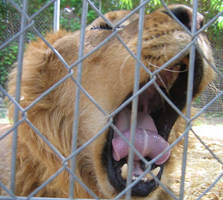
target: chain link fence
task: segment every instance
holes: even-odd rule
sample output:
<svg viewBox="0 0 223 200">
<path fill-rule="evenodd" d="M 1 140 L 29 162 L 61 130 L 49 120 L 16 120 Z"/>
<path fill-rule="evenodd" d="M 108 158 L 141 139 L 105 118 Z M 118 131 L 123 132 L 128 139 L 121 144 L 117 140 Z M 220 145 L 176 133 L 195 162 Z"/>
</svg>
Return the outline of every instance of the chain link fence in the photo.
<svg viewBox="0 0 223 200">
<path fill-rule="evenodd" d="M 49 1 L 35 13 L 31 15 L 27 14 L 28 1 L 24 0 L 20 6 L 12 0 L 8 1 L 21 16 L 21 22 L 17 21 L 13 21 L 14 25 L 6 30 L 6 36 L 0 45 L 0 52 L 12 42 L 17 40 L 19 42 L 18 65 L 18 72 L 22 72 L 24 48 L 27 37 L 25 37 L 30 31 L 40 38 L 54 53 L 67 70 L 67 74 L 65 76 L 34 100 L 31 104 L 24 108 L 20 104 L 21 73 L 17 74 L 17 82 L 15 98 L 9 95 L 5 89 L 0 85 L 0 91 L 15 105 L 14 126 L 0 135 L 0 142 L 4 141 L 8 135 L 12 135 L 12 149 L 11 170 L 10 187 L 7 187 L 0 179 L 0 187 L 8 196 L 0 196 L 0 199 L 49 199 L 48 196 L 40 198 L 34 196 L 49 184 L 64 171 L 68 171 L 70 178 L 69 185 L 69 199 L 74 198 L 74 186 L 75 182 L 79 183 L 88 193 L 94 199 L 99 199 L 98 195 L 89 188 L 74 172 L 76 155 L 81 152 L 89 145 L 100 137 L 110 127 L 131 147 L 128 162 L 128 174 L 126 187 L 113 198 L 120 199 L 126 196 L 126 199 L 131 199 L 131 191 L 136 184 L 148 173 L 155 179 L 155 183 L 160 187 L 174 199 L 184 199 L 185 175 L 187 161 L 188 135 L 189 130 L 193 130 L 191 122 L 203 113 L 208 110 L 216 112 L 222 109 L 222 96 L 223 92 L 222 87 L 223 80 L 222 67 L 222 52 L 218 51 L 215 54 L 217 67 L 210 64 L 216 72 L 218 78 L 214 85 L 210 85 L 211 89 L 204 92 L 194 105 L 200 107 L 200 111 L 195 116 L 191 117 L 190 112 L 192 100 L 192 93 L 193 81 L 189 82 L 188 88 L 187 105 L 186 115 L 180 111 L 156 83 L 155 78 L 153 78 L 141 88 L 139 86 L 139 69 L 141 65 L 152 77 L 167 67 L 172 62 L 180 57 L 183 51 L 191 48 L 191 55 L 195 55 L 195 44 L 194 40 L 181 51 L 163 65 L 154 73 L 150 72 L 144 65 L 141 60 L 142 37 L 144 14 L 144 7 L 150 0 L 141 0 L 137 7 L 114 26 L 95 6 L 91 0 L 83 0 L 81 24 L 81 35 L 78 59 L 70 65 L 66 62 L 56 49 L 47 41 L 41 32 L 48 30 L 50 25 L 52 28 L 52 20 L 45 17 L 48 7 L 55 2 L 53 0 Z M 81 83 L 82 62 L 93 54 L 97 50 L 105 45 L 115 36 L 123 46 L 136 61 L 136 72 L 133 93 L 124 103 L 111 113 L 107 113 L 101 106 L 83 87 Z M 187 126 L 185 130 L 167 149 L 150 161 L 146 160 L 134 146 L 134 133 L 136 130 L 136 123 L 138 104 L 138 96 L 151 85 L 154 85 L 162 97 L 186 122 Z M 72 153 L 65 158 L 60 151 L 34 126 L 27 116 L 27 112 L 40 101 L 68 79 L 72 79 L 77 86 L 76 93 L 76 101 L 73 103 L 75 108 L 73 130 Z M 55 154 L 60 160 L 61 166 L 57 171 L 42 184 L 38 186 L 27 197 L 17 197 L 15 193 L 16 160 L 17 144 L 17 129 L 23 121 L 27 124 Z M 174 193 L 151 172 L 152 164 L 155 162 L 182 140 L 184 137 L 184 149 L 182 163 L 182 167 L 179 196 Z M 86 96 L 108 120 L 105 126 L 93 137 L 81 146 L 76 146 L 79 122 L 79 99 L 82 94 Z M 107 24 L 112 31 L 110 35 L 91 51 L 85 54 L 84 49 L 86 21 L 86 16 L 88 11 L 88 7 L 92 7 Z M 139 12 L 139 30 L 137 52 L 133 53 L 123 40 L 118 33 L 122 23 L 137 12 Z M 132 109 L 131 142 L 128 141 L 117 128 L 113 120 L 114 116 L 132 101 Z M 133 181 L 130 175 L 133 169 L 134 153 L 138 155 L 147 167 L 143 173 Z M 219 173 L 213 181 L 196 199 L 201 199 L 222 179 L 223 173 Z M 222 159 L 211 150 L 199 136 L 194 133 L 204 147 L 216 160 L 223 167 Z M 206 28 L 223 13 L 221 12 L 201 29 L 198 33 L 195 31 L 196 24 L 193 20 L 192 32 L 190 35 L 196 38 L 202 30 Z M 75 79 L 73 76 L 73 69 L 75 66 L 78 71 L 78 75 Z M 197 0 L 193 1 L 193 10 L 197 10 Z M 193 68 L 193 56 L 191 56 L 190 63 L 190 68 Z M 218 107 L 211 109 L 215 101 Z M 165 1 L 161 1 L 163 6 L 166 7 Z M 189 79 L 193 76 L 193 72 L 189 74 Z M 70 161 L 71 166 L 67 165 Z M 49 198 L 52 199 L 61 199 L 59 198 Z M 16 27 L 19 23 L 20 27 Z M 20 113 L 22 117 L 19 117 Z"/>
<path fill-rule="evenodd" d="M 223 82 L 221 76 L 219 76 L 217 75 L 214 82 L 207 87 L 207 88 L 195 102 L 193 105 L 197 108 L 201 108 L 204 106 L 220 92 L 223 88 Z M 217 114 L 217 113 L 221 114 L 223 111 L 223 98 L 221 97 L 220 97 L 211 105 L 210 105 L 206 111 L 206 114 Z M 214 54 L 216 65 L 216 66 L 221 73 L 223 72 L 223 50 L 221 49 L 214 49 Z"/>
</svg>

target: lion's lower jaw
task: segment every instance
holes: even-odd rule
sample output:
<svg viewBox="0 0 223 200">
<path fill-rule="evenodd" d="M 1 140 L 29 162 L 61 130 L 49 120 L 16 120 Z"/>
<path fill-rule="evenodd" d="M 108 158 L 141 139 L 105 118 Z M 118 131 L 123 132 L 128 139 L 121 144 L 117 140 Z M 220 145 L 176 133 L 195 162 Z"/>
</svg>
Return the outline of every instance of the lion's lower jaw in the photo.
<svg viewBox="0 0 223 200">
<path fill-rule="evenodd" d="M 134 200 L 161 200 L 166 199 L 164 200 L 169 200 L 171 199 L 166 192 L 164 192 L 159 186 L 158 188 L 146 197 L 136 197 L 132 196 L 131 199 Z M 115 198 L 118 194 L 108 181 L 109 180 L 104 180 L 104 184 L 100 185 L 99 184 L 99 188 L 101 192 L 101 198 L 106 198 L 110 199 Z M 162 180 L 162 184 L 163 183 L 165 184 L 166 181 Z M 124 195 L 120 198 L 124 198 L 126 196 Z"/>
<path fill-rule="evenodd" d="M 98 191 L 99 192 L 98 194 L 100 198 L 106 198 L 110 199 L 114 198 L 120 193 L 116 191 L 116 190 L 111 184 L 108 178 L 107 170 L 102 162 L 102 159 L 103 145 L 98 145 L 104 142 L 106 138 L 105 134 L 102 134 L 97 140 L 95 144 L 95 146 L 98 148 L 95 148 L 94 155 L 93 157 L 95 158 L 93 162 L 97 181 Z M 146 197 L 136 197 L 132 196 L 131 199 L 135 200 L 142 199 L 147 200 L 145 199 L 152 200 L 158 200 L 162 199 L 160 197 L 161 194 L 162 196 L 163 192 L 159 186 L 156 190 L 151 193 Z M 162 183 L 166 184 L 168 182 L 165 177 L 165 175 L 163 175 L 162 179 Z M 124 198 L 124 196 L 120 197 L 123 198 Z"/>
</svg>

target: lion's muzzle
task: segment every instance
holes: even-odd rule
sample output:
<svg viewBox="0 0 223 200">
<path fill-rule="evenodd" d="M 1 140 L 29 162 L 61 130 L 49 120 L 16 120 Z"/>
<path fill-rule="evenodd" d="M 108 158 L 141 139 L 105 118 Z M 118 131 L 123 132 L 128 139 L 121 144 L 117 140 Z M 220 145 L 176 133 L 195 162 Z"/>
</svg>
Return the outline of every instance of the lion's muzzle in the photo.
<svg viewBox="0 0 223 200">
<path fill-rule="evenodd" d="M 169 147 L 168 138 L 172 128 L 178 117 L 178 114 L 169 103 L 166 102 L 161 94 L 157 91 L 156 87 L 152 84 L 139 96 L 138 113 L 138 118 L 136 124 L 135 141 L 134 146 L 148 162 L 157 179 L 161 180 L 162 174 L 166 163 L 171 155 L 171 151 L 166 149 Z M 117 192 L 122 191 L 126 186 L 126 176 L 124 172 L 128 158 L 129 146 L 118 133 L 111 128 L 109 131 L 102 158 L 107 171 L 108 177 L 110 182 Z M 186 104 L 187 93 L 188 65 L 189 56 L 187 52 L 167 69 L 169 69 L 160 73 L 156 82 L 160 89 L 175 105 L 179 110 L 183 110 Z M 153 47 L 155 51 L 160 49 L 164 52 L 171 48 L 171 44 L 161 46 L 162 39 L 170 34 L 174 37 L 187 37 L 186 43 L 190 41 L 189 37 L 185 30 L 177 24 L 167 11 L 160 10 L 162 18 L 168 18 L 168 23 L 174 23 L 177 28 L 176 32 L 167 31 L 167 33 L 162 32 L 162 29 L 159 30 L 159 23 L 154 29 L 147 27 L 150 34 L 154 32 L 154 36 L 147 40 L 149 46 L 146 48 L 146 41 L 144 44 L 143 55 L 145 59 L 152 59 L 152 55 L 148 54 L 152 51 L 149 47 Z M 114 123 L 119 130 L 128 141 L 130 137 L 131 117 L 131 105 L 129 105 L 121 111 L 115 116 Z M 132 188 L 132 196 L 147 196 L 158 187 L 157 181 L 153 178 L 146 175 Z M 191 29 L 192 21 L 192 9 L 185 6 L 177 5 L 171 9 L 174 15 L 189 29 Z M 204 62 L 198 52 L 196 52 L 193 92 L 193 97 L 198 93 L 202 79 L 203 74 Z M 132 180 L 136 180 L 148 167 L 136 154 L 134 158 Z M 203 21 L 203 16 L 198 13 L 197 18 L 197 28 L 201 28 Z M 164 55 L 169 59 L 175 54 L 171 53 Z M 180 45 L 175 41 L 173 48 Z M 157 40 L 159 45 L 152 44 Z M 131 90 L 126 98 L 132 95 Z M 147 83 L 142 82 L 141 88 Z M 145 20 L 150 20 L 150 14 Z M 161 154 L 165 151 L 158 159 L 155 158 Z M 161 56 L 158 56 L 157 60 L 161 60 Z M 144 34 L 149 33 L 144 31 Z M 161 27 L 166 25 L 160 25 Z"/>
</svg>

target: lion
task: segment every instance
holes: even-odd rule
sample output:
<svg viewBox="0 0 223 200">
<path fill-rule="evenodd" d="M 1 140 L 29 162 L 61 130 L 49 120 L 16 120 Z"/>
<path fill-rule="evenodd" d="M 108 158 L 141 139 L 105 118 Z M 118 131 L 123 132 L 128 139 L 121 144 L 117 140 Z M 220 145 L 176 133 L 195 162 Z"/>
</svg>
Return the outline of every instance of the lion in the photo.
<svg viewBox="0 0 223 200">
<path fill-rule="evenodd" d="M 118 37 L 114 36 L 101 47 L 95 51 L 83 61 L 82 72 L 78 71 L 77 66 L 69 67 L 78 60 L 78 55 L 80 31 L 72 32 L 60 31 L 56 33 L 49 33 L 45 38 L 63 58 L 67 65 L 66 67 L 50 48 L 40 39 L 33 41 L 27 46 L 24 57 L 21 86 L 21 94 L 20 105 L 25 109 L 25 113 L 20 113 L 20 119 L 25 119 L 18 127 L 15 195 L 26 196 L 30 195 L 46 197 L 69 197 L 69 190 L 70 176 L 74 177 L 74 198 L 92 198 L 91 194 L 93 193 L 99 198 L 114 198 L 125 189 L 127 176 L 128 146 L 122 139 L 123 135 L 128 142 L 130 137 L 131 121 L 131 99 L 133 94 L 136 60 L 131 56 Z M 174 152 L 167 149 L 177 136 L 173 131 L 174 127 L 181 126 L 179 115 L 165 99 L 161 93 L 165 94 L 178 109 L 182 111 L 186 108 L 187 90 L 187 83 L 189 67 L 189 48 L 178 57 L 161 70 L 160 67 L 182 50 L 194 39 L 165 9 L 159 9 L 149 14 L 145 14 L 143 28 L 141 58 L 139 73 L 139 82 L 141 94 L 139 94 L 134 147 L 140 155 L 133 155 L 132 179 L 135 183 L 131 190 L 132 199 L 150 199 L 155 200 L 168 198 L 157 181 L 160 181 L 169 188 L 168 175 L 174 168 L 174 163 L 178 162 L 179 158 L 173 159 Z M 88 53 L 115 31 L 133 53 L 137 54 L 138 32 L 138 14 L 134 14 L 121 25 L 112 27 L 100 17 L 86 27 L 84 49 L 84 56 Z M 215 76 L 210 64 L 214 63 L 211 47 L 205 34 L 200 33 L 197 40 L 193 86 L 193 98 L 197 96 Z M 184 5 L 172 5 L 168 6 L 174 14 L 189 31 L 192 25 L 192 9 Z M 75 108 L 79 111 L 76 147 L 78 151 L 75 158 L 75 171 L 70 171 L 72 154 L 72 133 L 75 128 L 73 124 Z M 130 11 L 113 11 L 104 15 L 114 25 Z M 10 95 L 14 96 L 16 88 L 16 68 L 10 73 L 8 88 Z M 203 16 L 197 13 L 197 29 L 201 28 L 204 20 Z M 12 102 L 9 106 L 9 117 L 13 118 L 14 107 Z M 7 174 L 9 166 L 0 167 L 2 175 Z M 144 173 L 149 167 L 154 174 L 155 178 Z M 77 87 L 81 87 L 80 98 L 76 99 Z M 4 142 L 0 149 L 1 153 L 7 151 Z M 57 152 L 42 139 L 46 138 L 57 151 Z M 141 159 L 152 162 L 148 167 Z M 80 72 L 82 76 L 79 83 L 76 78 Z M 73 106 L 75 101 L 79 101 L 79 108 Z M 88 187 L 93 192 L 89 194 L 84 186 Z M 7 177 L 0 181 L 7 185 Z M 49 180 L 44 188 L 39 186 Z M 57 171 L 59 176 L 52 177 Z M 87 141 L 90 141 L 88 145 L 84 146 Z M 44 93 L 49 89 L 50 93 Z M 51 87 L 58 83 L 56 87 Z"/>
</svg>

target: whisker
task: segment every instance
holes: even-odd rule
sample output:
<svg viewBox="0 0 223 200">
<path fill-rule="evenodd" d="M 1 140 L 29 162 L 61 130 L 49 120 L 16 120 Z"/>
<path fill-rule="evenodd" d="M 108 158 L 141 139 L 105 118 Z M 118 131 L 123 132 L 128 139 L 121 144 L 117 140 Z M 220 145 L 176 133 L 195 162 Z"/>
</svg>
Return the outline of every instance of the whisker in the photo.
<svg viewBox="0 0 223 200">
<path fill-rule="evenodd" d="M 159 80 L 160 80 L 162 84 L 166 91 L 167 93 L 168 91 L 168 89 L 165 83 L 159 73 L 157 75 Z"/>
<path fill-rule="evenodd" d="M 174 70 L 166 68 L 164 69 L 163 70 L 163 71 L 167 71 L 176 73 L 183 72 L 187 72 L 188 70 L 189 69 L 181 70 Z M 156 68 L 160 68 L 160 66 L 158 66 L 152 63 L 147 60 L 147 63 L 152 66 Z"/>
</svg>

